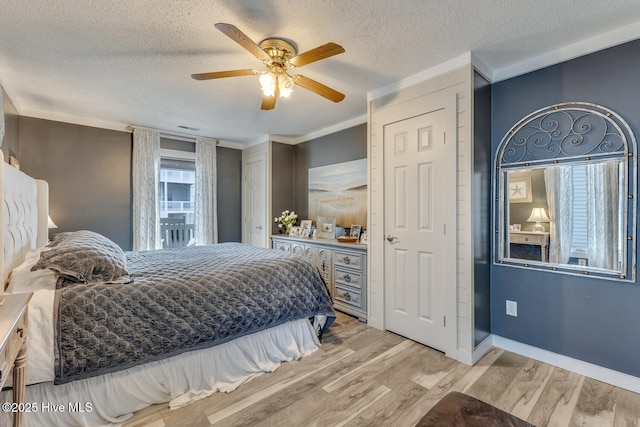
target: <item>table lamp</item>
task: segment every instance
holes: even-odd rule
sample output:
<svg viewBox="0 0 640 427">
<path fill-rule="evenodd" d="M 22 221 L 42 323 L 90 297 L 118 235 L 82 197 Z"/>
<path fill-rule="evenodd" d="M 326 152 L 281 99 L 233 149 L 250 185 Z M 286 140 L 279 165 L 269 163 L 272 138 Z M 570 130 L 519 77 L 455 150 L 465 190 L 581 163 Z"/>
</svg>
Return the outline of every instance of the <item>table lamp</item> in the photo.
<svg viewBox="0 0 640 427">
<path fill-rule="evenodd" d="M 541 222 L 550 222 L 550 219 L 545 212 L 544 208 L 533 208 L 532 212 L 530 216 L 527 221 L 536 223 L 533 228 L 533 232 L 545 232 L 545 229 Z"/>
</svg>

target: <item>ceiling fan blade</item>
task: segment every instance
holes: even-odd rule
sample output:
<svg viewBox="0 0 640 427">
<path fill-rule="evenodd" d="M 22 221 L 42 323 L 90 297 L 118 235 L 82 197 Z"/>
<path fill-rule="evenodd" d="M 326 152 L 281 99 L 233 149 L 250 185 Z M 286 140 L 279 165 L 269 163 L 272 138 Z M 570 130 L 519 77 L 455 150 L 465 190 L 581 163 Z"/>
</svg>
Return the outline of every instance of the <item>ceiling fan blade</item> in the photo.
<svg viewBox="0 0 640 427">
<path fill-rule="evenodd" d="M 258 74 L 258 71 L 251 69 L 245 69 L 241 70 L 231 70 L 227 71 L 213 72 L 194 74 L 191 75 L 192 78 L 198 80 L 204 80 L 221 78 L 241 76 L 245 76 L 254 75 Z"/>
<path fill-rule="evenodd" d="M 269 96 L 263 95 L 261 107 L 262 110 L 271 110 L 275 108 L 276 101 L 279 94 L 279 89 L 276 85 L 274 96 Z"/>
<path fill-rule="evenodd" d="M 335 90 L 316 81 L 301 75 L 297 75 L 295 78 L 295 83 L 300 86 L 310 91 L 326 98 L 336 103 L 342 101 L 345 97 L 345 95 Z"/>
<path fill-rule="evenodd" d="M 289 63 L 297 67 L 301 67 L 301 66 L 345 52 L 345 49 L 341 46 L 335 43 L 330 42 L 326 44 L 305 52 L 291 59 Z"/>
<path fill-rule="evenodd" d="M 271 57 L 252 40 L 235 26 L 231 24 L 221 23 L 216 23 L 214 26 L 245 49 L 255 56 L 258 59 L 262 61 L 270 61 Z"/>
</svg>

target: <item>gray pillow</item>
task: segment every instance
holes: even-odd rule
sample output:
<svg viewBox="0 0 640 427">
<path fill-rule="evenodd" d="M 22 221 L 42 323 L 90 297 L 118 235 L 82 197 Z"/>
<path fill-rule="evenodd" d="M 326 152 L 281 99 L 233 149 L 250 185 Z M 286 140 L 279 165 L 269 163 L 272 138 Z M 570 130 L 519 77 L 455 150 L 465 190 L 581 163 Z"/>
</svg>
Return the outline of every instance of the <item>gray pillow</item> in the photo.
<svg viewBox="0 0 640 427">
<path fill-rule="evenodd" d="M 40 258 L 32 268 L 34 270 L 50 268 L 62 277 L 81 283 L 104 282 L 114 281 L 129 274 L 126 268 L 126 258 L 122 249 L 115 243 L 101 234 L 86 230 L 81 231 L 60 233 L 55 236 L 54 240 L 41 251 Z"/>
</svg>

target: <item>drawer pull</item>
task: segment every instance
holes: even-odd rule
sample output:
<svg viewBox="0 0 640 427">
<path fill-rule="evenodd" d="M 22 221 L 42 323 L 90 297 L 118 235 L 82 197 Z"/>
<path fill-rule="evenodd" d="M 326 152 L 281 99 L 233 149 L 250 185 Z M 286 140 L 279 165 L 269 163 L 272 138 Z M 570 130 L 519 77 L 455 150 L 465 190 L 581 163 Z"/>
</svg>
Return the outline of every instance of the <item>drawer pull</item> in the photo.
<svg viewBox="0 0 640 427">
<path fill-rule="evenodd" d="M 529 240 L 529 239 L 527 236 L 524 240 L 528 242 Z"/>
<path fill-rule="evenodd" d="M 24 330 L 23 328 L 17 328 L 17 329 L 16 333 L 21 337 L 19 338 L 23 338 Z"/>
<path fill-rule="evenodd" d="M 351 296 L 347 291 L 344 295 L 344 297 L 346 301 L 350 301 L 351 297 Z"/>
<path fill-rule="evenodd" d="M 349 283 L 351 280 L 351 278 L 349 274 L 345 274 L 343 277 L 345 282 Z"/>
<path fill-rule="evenodd" d="M 350 258 L 348 256 L 344 256 L 346 257 L 343 257 L 343 262 L 346 264 L 350 264 Z"/>
</svg>

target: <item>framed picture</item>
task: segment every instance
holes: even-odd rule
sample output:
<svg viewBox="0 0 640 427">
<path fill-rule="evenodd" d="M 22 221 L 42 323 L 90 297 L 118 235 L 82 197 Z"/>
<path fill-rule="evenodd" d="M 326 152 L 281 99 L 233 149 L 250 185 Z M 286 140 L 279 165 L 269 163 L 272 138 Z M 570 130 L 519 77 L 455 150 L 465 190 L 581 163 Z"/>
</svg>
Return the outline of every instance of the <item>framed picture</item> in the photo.
<svg viewBox="0 0 640 427">
<path fill-rule="evenodd" d="M 302 232 L 301 237 L 306 237 L 306 238 L 310 237 L 311 233 L 311 228 L 302 228 Z"/>
<path fill-rule="evenodd" d="M 368 242 L 368 232 L 365 230 L 362 234 L 360 238 L 360 244 L 367 244 Z"/>
<path fill-rule="evenodd" d="M 524 177 L 518 178 L 509 179 L 508 194 L 508 199 L 510 203 L 528 203 L 532 202 L 532 192 L 531 177 Z"/>
<path fill-rule="evenodd" d="M 350 232 L 350 237 L 353 237 L 360 238 L 361 229 L 361 225 L 351 225 Z"/>
<path fill-rule="evenodd" d="M 307 229 L 309 229 L 310 230 L 312 226 L 312 220 L 302 220 L 300 225 L 303 231 Z"/>
<path fill-rule="evenodd" d="M 301 237 L 302 235 L 302 228 L 299 226 L 295 226 L 290 229 L 289 237 L 290 236 L 297 237 Z"/>
<path fill-rule="evenodd" d="M 521 230 L 521 224 L 514 224 L 510 225 L 510 231 L 520 232 Z"/>
<path fill-rule="evenodd" d="M 335 237 L 336 220 L 335 217 L 327 217 L 319 216 L 317 220 L 317 232 L 316 234 L 318 238 L 334 239 Z"/>
</svg>

